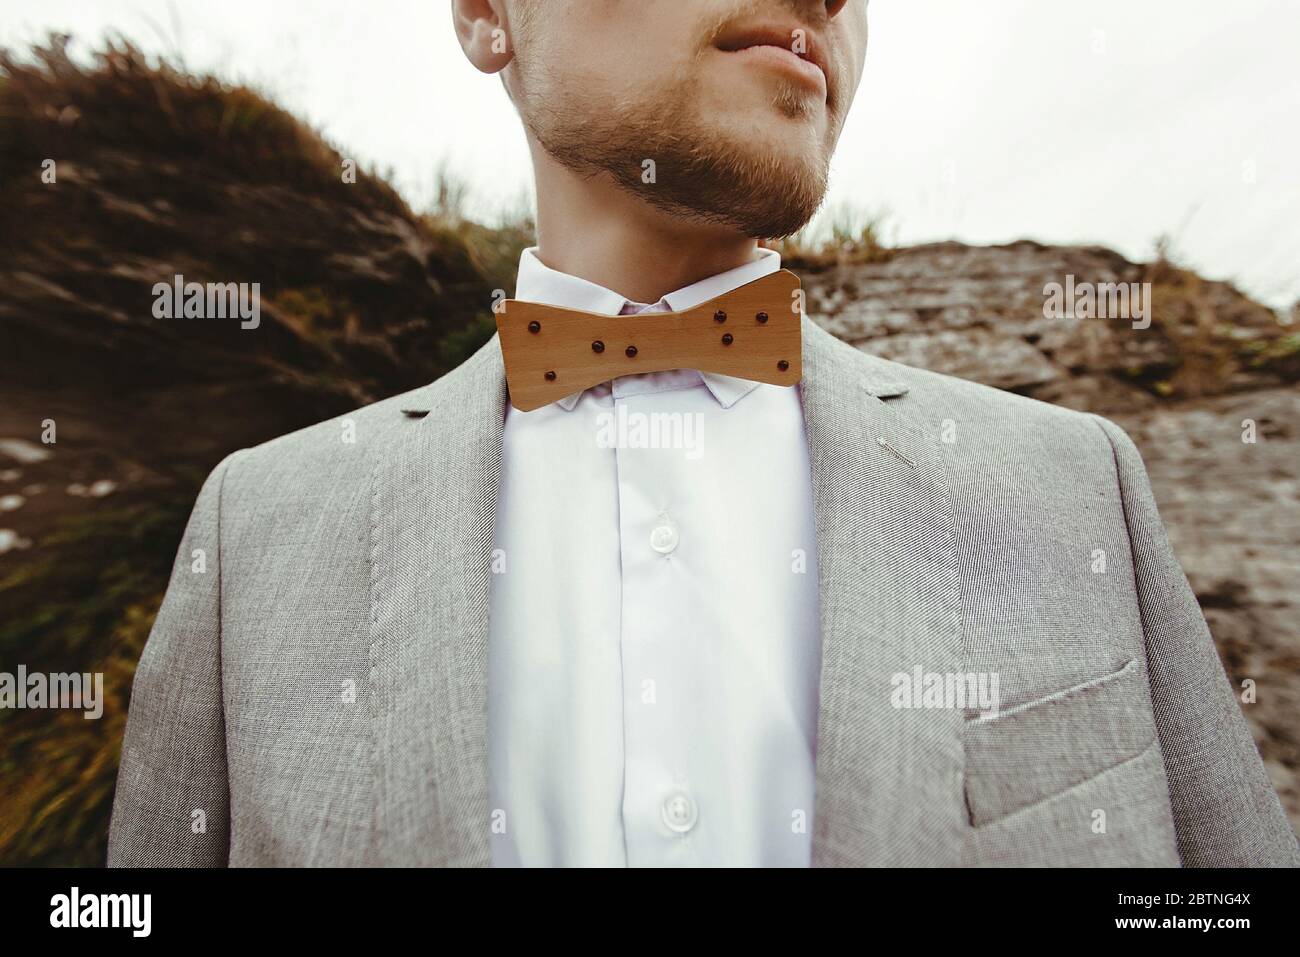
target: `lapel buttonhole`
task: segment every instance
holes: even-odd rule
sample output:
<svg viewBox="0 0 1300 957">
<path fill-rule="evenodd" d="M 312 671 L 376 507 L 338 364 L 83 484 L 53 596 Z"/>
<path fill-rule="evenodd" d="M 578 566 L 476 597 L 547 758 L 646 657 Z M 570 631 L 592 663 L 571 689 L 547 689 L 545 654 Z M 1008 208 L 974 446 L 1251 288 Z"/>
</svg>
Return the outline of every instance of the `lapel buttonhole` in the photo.
<svg viewBox="0 0 1300 957">
<path fill-rule="evenodd" d="M 908 465 L 910 467 L 915 467 L 915 462 L 909 458 L 882 437 L 878 437 L 877 441 L 880 446 L 888 451 Z"/>
</svg>

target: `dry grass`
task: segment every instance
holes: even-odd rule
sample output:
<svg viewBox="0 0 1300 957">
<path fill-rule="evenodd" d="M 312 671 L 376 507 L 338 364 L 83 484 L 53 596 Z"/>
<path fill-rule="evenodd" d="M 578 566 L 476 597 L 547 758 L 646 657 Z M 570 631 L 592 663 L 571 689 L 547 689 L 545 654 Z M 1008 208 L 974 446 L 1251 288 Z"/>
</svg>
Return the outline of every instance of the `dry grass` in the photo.
<svg viewBox="0 0 1300 957">
<path fill-rule="evenodd" d="M 1286 377 L 1300 358 L 1300 335 L 1279 335 L 1280 329 L 1266 317 L 1267 310 L 1244 297 L 1224 296 L 1225 285 L 1208 280 L 1180 264 L 1171 239 L 1164 235 L 1157 240 L 1155 258 L 1143 267 L 1142 281 L 1151 283 L 1153 326 L 1171 340 L 1179 360 L 1176 368 L 1165 378 L 1150 384 L 1155 393 L 1168 398 L 1193 398 L 1225 392 L 1238 373 L 1267 369 Z"/>
<path fill-rule="evenodd" d="M 104 863 L 107 833 L 132 677 L 162 596 L 157 596 L 124 608 L 106 657 L 88 666 L 87 671 L 103 673 L 104 711 L 99 720 L 86 720 L 80 711 L 58 711 L 16 715 L 6 724 L 3 757 L 4 774 L 0 776 L 0 863 L 53 866 L 100 866 Z"/>
<path fill-rule="evenodd" d="M 885 238 L 888 216 L 881 212 L 871 212 L 848 205 L 841 205 L 828 212 L 824 212 L 793 236 L 764 243 L 782 254 L 783 264 L 790 268 L 817 271 L 833 266 L 887 262 L 894 256 L 896 245 Z"/>
<path fill-rule="evenodd" d="M 31 152 L 38 142 L 45 156 L 58 155 L 59 142 L 50 136 L 51 120 L 84 140 L 138 154 L 161 153 L 180 165 L 192 158 L 219 165 L 232 173 L 286 181 L 331 195 L 336 200 L 401 214 L 407 205 L 387 183 L 361 169 L 352 188 L 341 189 L 341 155 L 314 130 L 252 88 L 182 71 L 164 59 L 149 57 L 125 39 L 112 40 L 93 54 L 89 67 L 75 62 L 68 53 L 69 35 L 55 34 L 24 57 L 0 49 L 0 133 L 0 184 L 12 178 L 16 164 L 30 170 Z"/>
<path fill-rule="evenodd" d="M 174 445 L 182 420 L 159 413 L 148 385 L 120 384 L 143 393 L 131 422 L 106 415 L 94 423 L 95 469 L 130 466 L 134 430 L 150 431 L 157 455 L 148 491 L 123 486 L 111 499 L 89 503 L 56 496 L 68 479 L 46 483 L 59 502 L 38 519 L 26 508 L 33 548 L 0 558 L 0 669 L 12 672 L 20 662 L 33 672 L 104 672 L 105 712 L 98 721 L 59 710 L 0 710 L 0 865 L 102 865 L 131 679 L 165 585 L 177 542 L 201 478 L 222 453 L 324 417 L 353 390 L 369 399 L 410 387 L 395 372 L 425 383 L 461 361 L 489 336 L 490 291 L 511 285 L 519 250 L 533 236 L 529 221 L 489 229 L 466 218 L 452 181 L 442 183 L 432 210 L 417 216 L 391 186 L 363 168 L 353 184 L 342 182 L 342 153 L 253 88 L 193 75 L 117 40 L 84 61 L 69 57 L 69 38 L 57 35 L 36 50 L 0 53 L 0 209 L 0 244 L 18 252 L 5 265 L 54 280 L 94 305 L 128 311 L 137 286 L 91 282 L 142 259 L 181 263 L 222 277 L 247 275 L 254 266 L 281 279 L 263 290 L 276 319 L 228 356 L 221 341 L 151 329 L 128 347 L 97 345 L 121 330 L 91 323 L 73 302 L 25 302 L 14 288 L 0 288 L 5 323 L 28 318 L 24 333 L 61 333 L 108 371 L 133 363 L 171 388 L 165 407 L 188 403 L 210 439 Z M 404 272 L 385 262 L 393 280 L 367 283 L 365 267 L 334 266 L 329 254 L 355 240 L 356 220 L 394 224 L 362 235 L 411 235 L 410 248 L 430 252 L 400 259 Z M 88 419 L 106 388 L 93 376 L 75 375 L 71 348 L 31 348 L 34 382 L 70 382 L 78 391 L 58 390 L 64 404 L 79 403 Z M 265 411 L 268 434 L 235 438 L 237 414 L 224 408 L 240 383 L 269 387 L 279 401 Z M 39 184 L 41 159 L 59 158 L 59 190 Z M 125 223 L 108 215 L 112 199 L 143 211 Z M 280 241 L 310 220 L 314 246 Z M 264 365 L 257 351 L 264 342 L 278 343 Z M 272 425 L 277 415 L 301 415 L 304 420 Z M 311 220 L 293 218 L 296 208 L 313 211 Z"/>
</svg>

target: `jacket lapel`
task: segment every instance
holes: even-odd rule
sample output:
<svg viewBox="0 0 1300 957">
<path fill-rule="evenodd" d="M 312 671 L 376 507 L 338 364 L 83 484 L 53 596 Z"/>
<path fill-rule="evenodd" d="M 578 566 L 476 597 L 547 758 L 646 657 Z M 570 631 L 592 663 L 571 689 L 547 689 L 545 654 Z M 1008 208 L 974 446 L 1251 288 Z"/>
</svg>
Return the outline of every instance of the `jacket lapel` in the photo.
<svg viewBox="0 0 1300 957">
<path fill-rule="evenodd" d="M 955 673 L 964 669 L 953 514 L 936 424 L 925 422 L 905 387 L 891 380 L 891 365 L 845 345 L 805 318 L 803 401 L 809 441 L 818 542 L 823 653 L 818 727 L 813 865 L 897 866 L 957 864 L 967 823 L 963 795 L 962 710 L 894 707 L 892 677 L 915 672 Z"/>
<path fill-rule="evenodd" d="M 376 451 L 372 489 L 371 693 L 375 715 L 376 836 L 380 862 L 387 865 L 486 866 L 490 861 L 488 835 L 486 702 L 488 618 L 492 534 L 501 462 L 506 390 L 499 346 L 495 336 L 470 359 L 391 414 L 400 419 L 397 442 Z"/>
</svg>

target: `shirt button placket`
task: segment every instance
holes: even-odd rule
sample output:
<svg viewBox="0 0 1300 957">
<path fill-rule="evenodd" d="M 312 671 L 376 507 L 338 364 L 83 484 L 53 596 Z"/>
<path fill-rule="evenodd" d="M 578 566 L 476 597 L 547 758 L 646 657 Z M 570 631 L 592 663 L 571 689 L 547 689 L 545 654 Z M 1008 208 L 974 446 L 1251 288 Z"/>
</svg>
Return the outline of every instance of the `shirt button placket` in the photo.
<svg viewBox="0 0 1300 957">
<path fill-rule="evenodd" d="M 679 777 L 676 729 L 670 710 L 679 691 L 673 678 L 675 629 L 671 625 L 678 603 L 672 591 L 677 575 L 672 561 L 681 544 L 681 528 L 662 503 L 672 501 L 677 491 L 674 473 L 661 456 L 672 454 L 659 449 L 616 449 L 622 565 L 622 607 L 620 644 L 623 664 L 624 739 L 624 783 L 623 822 L 629 866 L 663 866 L 681 863 L 687 850 L 681 839 L 696 827 L 699 809 Z M 632 400 L 638 412 L 654 403 Z"/>
</svg>

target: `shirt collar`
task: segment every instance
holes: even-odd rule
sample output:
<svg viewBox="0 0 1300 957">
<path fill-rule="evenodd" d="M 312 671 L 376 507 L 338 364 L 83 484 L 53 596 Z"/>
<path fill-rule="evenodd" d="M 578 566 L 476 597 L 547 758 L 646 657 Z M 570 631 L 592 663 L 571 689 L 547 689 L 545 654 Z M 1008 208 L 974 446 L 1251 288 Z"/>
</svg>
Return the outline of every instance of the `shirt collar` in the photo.
<svg viewBox="0 0 1300 957">
<path fill-rule="evenodd" d="M 687 310 L 754 280 L 778 271 L 781 267 L 780 255 L 774 250 L 761 247 L 755 260 L 666 294 L 655 304 L 634 303 L 622 295 L 597 284 L 556 270 L 544 264 L 538 256 L 536 247 L 528 247 L 521 255 L 515 294 L 516 299 L 607 315 L 618 315 L 629 305 L 639 309 L 682 311 Z M 716 400 L 726 409 L 757 387 L 758 382 L 709 372 L 700 372 L 701 378 Z M 571 411 L 582 396 L 581 390 L 556 402 L 567 411 Z"/>
</svg>

